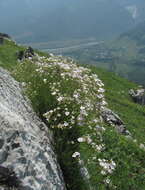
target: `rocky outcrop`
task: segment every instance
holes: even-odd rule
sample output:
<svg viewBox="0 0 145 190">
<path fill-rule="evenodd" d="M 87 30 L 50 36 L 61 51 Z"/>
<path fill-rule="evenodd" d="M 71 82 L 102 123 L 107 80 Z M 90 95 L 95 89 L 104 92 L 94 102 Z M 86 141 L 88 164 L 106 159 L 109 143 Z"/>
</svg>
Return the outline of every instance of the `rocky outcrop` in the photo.
<svg viewBox="0 0 145 190">
<path fill-rule="evenodd" d="M 0 69 L 0 190 L 14 189 L 18 190 L 64 190 L 65 188 L 61 170 L 57 162 L 56 156 L 53 150 L 51 142 L 52 137 L 51 133 L 44 124 L 40 120 L 33 111 L 28 100 L 24 98 L 22 90 L 17 82 L 11 77 L 9 73 L 2 69 Z"/>
<path fill-rule="evenodd" d="M 126 135 L 130 135 L 129 131 L 125 129 L 127 128 L 126 127 L 124 123 L 118 115 L 113 112 L 113 111 L 109 109 L 104 107 L 101 111 L 101 114 L 105 122 L 115 127 L 119 133 Z"/>
<path fill-rule="evenodd" d="M 143 105 L 145 105 L 145 89 L 139 89 L 135 90 L 131 89 L 129 92 L 130 95 L 136 104 L 137 103 Z"/>
<path fill-rule="evenodd" d="M 11 38 L 8 34 L 2 33 L 0 33 L 0 45 L 3 45 L 4 43 L 4 39 L 7 39 L 11 40 Z"/>
<path fill-rule="evenodd" d="M 2 33 L 0 33 L 0 38 L 4 38 L 11 39 L 11 38 L 8 34 Z"/>
<path fill-rule="evenodd" d="M 22 50 L 18 52 L 17 53 L 17 57 L 20 61 L 21 60 L 29 58 L 32 58 L 35 54 L 33 48 L 29 47 L 27 49 L 23 51 L 24 50 Z"/>
</svg>

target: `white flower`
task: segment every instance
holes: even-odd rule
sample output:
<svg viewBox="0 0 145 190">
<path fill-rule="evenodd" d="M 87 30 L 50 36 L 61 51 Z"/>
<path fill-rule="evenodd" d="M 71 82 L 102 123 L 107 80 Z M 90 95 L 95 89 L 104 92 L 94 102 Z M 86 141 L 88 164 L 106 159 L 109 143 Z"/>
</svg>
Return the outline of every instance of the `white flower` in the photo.
<svg viewBox="0 0 145 190">
<path fill-rule="evenodd" d="M 54 54 L 50 53 L 48 54 L 52 57 L 54 57 Z"/>
<path fill-rule="evenodd" d="M 68 116 L 69 116 L 70 112 L 65 112 L 65 115 Z"/>
<path fill-rule="evenodd" d="M 72 156 L 73 158 L 80 157 L 80 153 L 78 152 L 75 152 L 75 154 L 74 152 Z"/>
<path fill-rule="evenodd" d="M 145 150 L 145 145 L 144 144 L 140 144 L 139 147 L 144 150 Z"/>
<path fill-rule="evenodd" d="M 61 102 L 63 99 L 63 97 L 59 96 L 61 97 L 57 98 L 58 102 Z"/>
<path fill-rule="evenodd" d="M 58 123 L 57 128 L 62 129 L 65 127 L 61 124 L 59 124 Z"/>
<path fill-rule="evenodd" d="M 92 157 L 92 160 L 95 161 L 96 160 L 96 156 Z"/>
<path fill-rule="evenodd" d="M 93 120 L 94 123 L 98 123 L 98 120 L 96 119 Z"/>
<path fill-rule="evenodd" d="M 72 96 L 77 99 L 78 97 L 79 99 L 79 94 L 77 93 Z"/>
<path fill-rule="evenodd" d="M 99 94 L 98 93 L 97 98 L 101 99 L 105 96 L 103 94 Z"/>
<path fill-rule="evenodd" d="M 76 140 L 79 142 L 85 142 L 85 138 L 81 137 Z"/>
<path fill-rule="evenodd" d="M 55 95 L 56 95 L 56 92 L 55 91 L 50 94 Z"/>
<path fill-rule="evenodd" d="M 102 175 L 106 175 L 106 171 L 102 170 L 101 173 Z"/>
<path fill-rule="evenodd" d="M 85 110 L 85 107 L 81 106 L 80 109 L 81 110 Z"/>
<path fill-rule="evenodd" d="M 98 91 L 100 93 L 104 93 L 106 91 L 102 88 L 99 88 Z"/>
<path fill-rule="evenodd" d="M 27 85 L 25 84 L 27 83 L 23 82 L 21 83 L 22 87 L 25 87 Z"/>
<path fill-rule="evenodd" d="M 64 122 L 63 126 L 64 125 L 66 128 L 69 124 L 66 122 Z"/>
<path fill-rule="evenodd" d="M 43 81 L 46 85 L 47 82 L 47 79 L 43 79 Z"/>
<path fill-rule="evenodd" d="M 103 149 L 104 151 L 105 145 L 103 144 L 99 145 L 96 145 L 95 148 L 97 151 L 101 152 Z"/>
<path fill-rule="evenodd" d="M 107 105 L 107 103 L 104 99 L 101 103 L 102 107 L 103 106 Z"/>
<path fill-rule="evenodd" d="M 90 136 L 87 136 L 87 143 L 90 144 L 92 143 L 92 138 L 91 140 Z"/>
<path fill-rule="evenodd" d="M 103 181 L 107 184 L 108 184 L 112 181 L 108 178 Z"/>
</svg>

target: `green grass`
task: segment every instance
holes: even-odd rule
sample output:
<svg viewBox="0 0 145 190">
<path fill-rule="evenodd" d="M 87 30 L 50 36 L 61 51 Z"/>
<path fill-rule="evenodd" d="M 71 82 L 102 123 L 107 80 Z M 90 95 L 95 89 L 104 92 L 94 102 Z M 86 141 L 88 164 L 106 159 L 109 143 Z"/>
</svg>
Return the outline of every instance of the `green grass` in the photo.
<svg viewBox="0 0 145 190">
<path fill-rule="evenodd" d="M 21 64 L 16 61 L 16 52 L 24 47 L 17 47 L 13 42 L 6 42 L 4 46 L 0 46 L 0 56 L 1 66 L 11 71 L 14 77 L 19 81 L 25 83 L 25 94 L 29 97 L 36 112 L 40 117 L 54 133 L 54 142 L 55 150 L 58 156 L 58 160 L 64 175 L 64 177 L 68 190 L 141 190 L 145 190 L 145 151 L 138 146 L 145 143 L 145 107 L 135 104 L 129 96 L 128 91 L 132 88 L 137 88 L 137 85 L 117 76 L 114 74 L 95 67 L 88 66 L 89 70 L 84 69 L 78 65 L 75 65 L 71 60 L 60 57 L 54 57 L 48 56 L 39 60 L 36 57 L 31 60 L 24 60 Z M 107 106 L 119 115 L 126 125 L 127 129 L 131 132 L 133 140 L 117 133 L 114 127 L 108 125 L 100 120 L 100 115 L 99 108 L 96 109 L 96 103 L 101 103 L 101 101 L 97 98 L 99 86 L 96 77 L 96 73 L 105 85 L 105 97 L 109 105 Z M 99 163 L 98 159 L 105 159 L 107 164 L 111 164 L 112 160 L 116 165 L 111 173 L 102 174 L 103 168 Z M 82 166 L 86 168 L 89 174 L 89 178 L 85 178 L 79 173 Z M 75 152 L 79 152 L 81 156 L 78 158 L 73 158 L 72 156 Z M 84 108 L 79 107 L 85 107 L 86 114 L 80 121 L 79 117 L 81 118 Z M 78 142 L 78 138 L 85 138 L 84 142 Z M 99 152 L 97 145 L 104 146 Z M 88 102 L 92 106 L 87 110 Z M 46 56 L 43 53 L 39 53 L 40 56 Z M 107 180 L 111 182 L 108 183 L 104 182 Z M 66 122 L 69 126 L 64 126 Z M 63 100 L 58 98 L 63 97 Z"/>
<path fill-rule="evenodd" d="M 19 63 L 17 59 L 17 55 L 18 51 L 23 50 L 27 49 L 25 48 L 27 47 L 21 46 L 19 44 L 19 46 L 13 41 L 8 40 L 4 40 L 4 44 L 2 45 L 0 45 L 0 66 L 8 70 L 13 70 L 18 64 L 19 66 Z M 44 56 L 49 57 L 49 54 L 42 52 L 36 50 L 36 54 L 37 52 L 40 56 Z"/>
<path fill-rule="evenodd" d="M 9 70 L 13 70 L 11 69 L 16 66 L 18 64 L 17 60 L 17 56 L 16 55 L 19 50 L 24 50 L 25 48 L 26 47 L 22 47 L 15 44 L 15 42 L 7 40 L 5 40 L 3 45 L 0 45 L 0 66 Z"/>
<path fill-rule="evenodd" d="M 128 130 L 132 133 L 134 138 L 138 140 L 140 142 L 144 143 L 145 139 L 145 126 L 144 121 L 145 111 L 145 107 L 133 102 L 133 101 L 129 95 L 129 90 L 138 88 L 138 85 L 120 77 L 111 72 L 107 72 L 104 70 L 93 67 L 92 71 L 98 74 L 98 75 L 103 81 L 105 85 L 107 102 L 109 103 L 109 107 L 117 113 L 123 120 L 126 125 Z"/>
</svg>

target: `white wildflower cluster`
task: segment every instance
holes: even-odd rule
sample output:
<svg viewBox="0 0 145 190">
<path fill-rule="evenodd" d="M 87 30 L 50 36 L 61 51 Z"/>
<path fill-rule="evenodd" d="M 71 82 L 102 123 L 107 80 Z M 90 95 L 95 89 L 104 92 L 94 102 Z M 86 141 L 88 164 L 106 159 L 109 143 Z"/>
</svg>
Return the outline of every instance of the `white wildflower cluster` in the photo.
<svg viewBox="0 0 145 190">
<path fill-rule="evenodd" d="M 92 147 L 96 152 L 100 152 L 104 150 L 105 150 L 105 144 L 95 144 L 97 143 L 93 141 L 90 135 L 85 135 L 87 136 L 80 137 L 76 140 L 80 143 L 84 142 L 83 143 L 85 142 L 86 143 Z"/>
<path fill-rule="evenodd" d="M 43 78 L 43 83 L 49 87 L 50 92 L 49 96 L 51 95 L 57 102 L 53 109 L 47 111 L 44 115 L 48 122 L 51 122 L 51 127 L 54 127 L 62 129 L 68 128 L 72 128 L 75 124 L 79 126 L 89 126 L 87 119 L 92 113 L 90 126 L 93 126 L 100 121 L 98 117 L 99 107 L 97 106 L 104 106 L 108 103 L 105 102 L 104 95 L 105 90 L 103 88 L 104 84 L 101 81 L 96 74 L 92 74 L 90 69 L 79 66 L 71 59 L 67 58 L 63 58 L 62 56 L 56 56 L 52 55 L 48 58 L 44 57 L 38 57 L 38 60 L 36 61 L 31 60 L 31 63 L 35 64 L 36 68 L 36 72 Z M 59 119 L 64 118 L 63 122 Z M 55 121 L 53 126 L 52 121 Z M 58 119 L 60 121 L 57 123 Z"/>
<path fill-rule="evenodd" d="M 54 121 L 55 125 L 51 124 L 52 129 L 53 127 L 61 129 L 72 128 L 74 125 L 80 127 L 86 127 L 90 130 L 90 134 L 85 134 L 77 139 L 77 143 L 86 143 L 98 153 L 105 150 L 105 145 L 102 141 L 102 133 L 106 130 L 100 125 L 101 121 L 99 112 L 101 108 L 105 107 L 108 103 L 105 101 L 104 92 L 105 92 L 104 85 L 97 75 L 92 73 L 89 69 L 82 67 L 78 66 L 72 59 L 63 58 L 62 56 L 59 57 L 54 55 L 48 58 L 41 57 L 38 62 L 34 62 L 37 66 L 37 72 L 43 73 L 44 77 L 43 81 L 48 85 L 51 92 L 51 95 L 55 98 L 57 103 L 55 108 L 51 110 L 44 114 L 48 122 Z M 100 140 L 98 142 L 94 141 L 97 134 Z M 78 157 L 78 153 L 74 153 L 71 157 Z M 51 77 L 50 82 L 46 76 L 47 76 Z M 63 117 L 63 121 L 59 120 Z M 89 116 L 91 119 L 88 120 Z M 58 123 L 55 121 L 59 121 Z"/>
<path fill-rule="evenodd" d="M 105 92 L 104 85 L 101 81 L 96 74 L 92 74 L 91 70 L 77 65 L 73 60 L 66 58 L 55 56 L 53 55 L 48 58 L 44 57 L 39 57 L 37 61 L 33 62 L 33 60 L 30 61 L 36 66 L 35 72 L 42 77 L 42 84 L 47 86 L 48 92 L 48 102 L 50 98 L 50 101 L 51 108 L 48 107 L 48 111 L 44 115 L 50 127 L 52 128 L 64 130 L 74 128 L 72 127 L 77 127 L 80 129 L 85 129 L 85 134 L 72 141 L 70 138 L 70 144 L 81 143 L 85 143 L 94 151 L 94 155 L 89 158 L 91 162 L 97 161 L 96 153 L 100 153 L 105 150 L 105 145 L 103 142 L 102 134 L 105 132 L 105 128 L 101 126 L 102 124 L 102 119 L 100 116 L 100 109 L 104 108 L 108 104 L 105 100 L 104 93 Z M 101 173 L 105 174 L 112 173 L 115 168 L 115 163 L 112 161 L 108 161 L 104 159 L 99 160 L 99 165 L 103 168 Z M 80 162 L 80 152 L 74 152 L 71 156 L 79 162 Z"/>
<path fill-rule="evenodd" d="M 104 180 L 105 184 L 110 184 L 111 180 L 108 178 L 107 178 Z"/>
<path fill-rule="evenodd" d="M 81 137 L 77 139 L 79 143 L 80 142 L 85 142 L 87 140 L 85 138 Z"/>
<path fill-rule="evenodd" d="M 101 174 L 104 175 L 109 174 L 107 173 L 112 174 L 116 167 L 116 164 L 113 160 L 109 161 L 105 159 L 99 159 L 98 158 L 99 164 L 102 168 Z"/>
</svg>

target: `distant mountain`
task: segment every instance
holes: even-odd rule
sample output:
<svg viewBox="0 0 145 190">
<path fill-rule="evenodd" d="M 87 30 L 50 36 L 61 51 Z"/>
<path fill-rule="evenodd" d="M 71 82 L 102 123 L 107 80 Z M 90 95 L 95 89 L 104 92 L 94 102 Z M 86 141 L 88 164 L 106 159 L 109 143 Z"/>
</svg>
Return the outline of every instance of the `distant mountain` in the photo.
<svg viewBox="0 0 145 190">
<path fill-rule="evenodd" d="M 138 25 L 133 29 L 121 35 L 120 38 L 121 39 L 126 37 L 130 39 L 131 40 L 135 41 L 138 45 L 145 45 L 145 21 L 143 22 Z"/>
<path fill-rule="evenodd" d="M 117 73 L 124 77 L 128 78 L 128 79 L 139 83 L 145 86 L 145 22 L 143 22 L 139 24 L 134 28 L 120 35 L 120 37 L 113 41 L 102 44 L 80 49 L 76 51 L 72 51 L 65 53 L 65 55 L 74 57 L 82 62 L 93 64 L 97 65 L 97 66 L 105 68 L 109 70 Z"/>
<path fill-rule="evenodd" d="M 117 0 L 119 4 L 127 10 L 131 15 L 135 22 L 137 22 L 137 23 L 142 21 L 144 20 L 145 12 L 145 1 L 143 0 L 120 0 L 122 1 L 118 0 Z"/>
<path fill-rule="evenodd" d="M 1 0 L 0 5 L 0 17 L 1 29 L 3 32 L 11 34 L 19 42 L 42 42 L 46 41 L 59 40 L 79 38 L 88 38 L 93 37 L 99 40 L 109 39 L 110 38 L 118 35 L 134 26 L 135 24 L 144 19 L 145 14 L 142 7 L 145 4 L 143 0 L 138 1 L 136 0 L 131 1 L 131 0 L 124 1 L 114 0 L 95 0 L 91 1 L 87 0 L 60 0 L 42 0 L 44 1 L 36 0 L 22 0 L 24 1 L 16 0 Z"/>
</svg>

